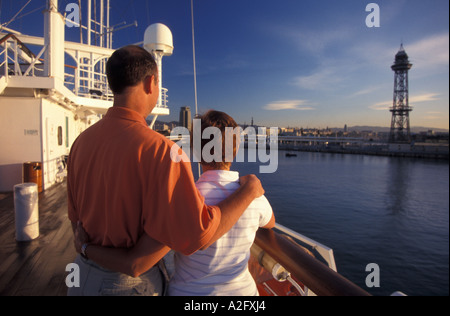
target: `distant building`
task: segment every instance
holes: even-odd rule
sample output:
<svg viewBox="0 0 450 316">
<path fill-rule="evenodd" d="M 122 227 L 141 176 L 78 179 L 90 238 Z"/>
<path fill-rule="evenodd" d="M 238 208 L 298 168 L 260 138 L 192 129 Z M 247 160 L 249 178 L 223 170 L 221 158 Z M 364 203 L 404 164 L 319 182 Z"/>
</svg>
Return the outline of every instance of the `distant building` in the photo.
<svg viewBox="0 0 450 316">
<path fill-rule="evenodd" d="M 187 128 L 190 130 L 191 130 L 192 124 L 192 120 L 190 107 L 188 106 L 184 107 L 181 107 L 180 112 L 180 114 L 179 125 Z"/>
</svg>

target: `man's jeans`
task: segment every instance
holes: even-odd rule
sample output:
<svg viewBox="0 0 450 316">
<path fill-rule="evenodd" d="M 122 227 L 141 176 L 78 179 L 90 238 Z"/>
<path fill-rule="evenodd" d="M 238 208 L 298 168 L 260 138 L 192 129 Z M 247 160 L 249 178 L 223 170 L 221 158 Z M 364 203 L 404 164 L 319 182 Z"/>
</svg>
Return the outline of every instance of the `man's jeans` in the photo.
<svg viewBox="0 0 450 316">
<path fill-rule="evenodd" d="M 138 277 L 134 278 L 124 274 L 108 270 L 98 265 L 92 261 L 84 258 L 79 254 L 74 261 L 79 267 L 80 275 L 80 287 L 76 287 L 68 288 L 67 296 L 153 296 L 164 295 L 165 285 L 165 277 L 158 264 L 145 273 Z"/>
</svg>

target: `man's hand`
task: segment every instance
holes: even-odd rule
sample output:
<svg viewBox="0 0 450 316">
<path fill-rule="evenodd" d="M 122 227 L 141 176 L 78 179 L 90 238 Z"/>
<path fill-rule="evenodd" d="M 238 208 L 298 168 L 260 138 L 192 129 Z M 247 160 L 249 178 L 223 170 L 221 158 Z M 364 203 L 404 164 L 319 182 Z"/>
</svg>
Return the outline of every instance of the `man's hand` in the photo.
<svg viewBox="0 0 450 316">
<path fill-rule="evenodd" d="M 81 253 L 81 246 L 89 241 L 89 238 L 86 232 L 83 227 L 81 222 L 78 222 L 77 225 L 76 229 L 74 232 L 74 243 L 77 253 Z"/>
<path fill-rule="evenodd" d="M 252 175 L 248 175 L 240 177 L 240 183 L 241 187 L 244 187 L 249 190 L 249 191 L 253 198 L 257 198 L 262 196 L 265 192 L 260 181 L 255 175 L 251 174 Z"/>
</svg>

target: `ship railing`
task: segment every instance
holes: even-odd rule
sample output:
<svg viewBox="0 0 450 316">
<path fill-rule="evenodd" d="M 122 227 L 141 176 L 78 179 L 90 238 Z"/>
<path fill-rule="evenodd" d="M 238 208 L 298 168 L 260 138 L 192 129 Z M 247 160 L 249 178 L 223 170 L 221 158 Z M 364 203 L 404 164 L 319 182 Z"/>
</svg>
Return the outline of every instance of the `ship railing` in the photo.
<svg viewBox="0 0 450 316">
<path fill-rule="evenodd" d="M 39 72 L 43 71 L 35 66 L 42 65 L 39 59 L 46 49 L 42 49 L 37 56 L 23 43 L 13 34 L 8 34 L 0 39 L 1 52 L 0 53 L 0 69 L 2 70 L 1 74 L 7 78 L 11 75 L 24 76 L 35 76 L 35 71 Z"/>
<path fill-rule="evenodd" d="M 90 72 L 86 69 L 79 71 L 80 75 L 78 77 L 76 69 L 73 73 L 65 72 L 65 86 L 75 94 L 75 95 L 88 98 L 101 99 L 109 101 L 113 101 L 113 94 L 109 87 L 106 74 L 101 72 Z M 161 95 L 161 106 L 157 105 L 159 107 L 163 108 L 167 108 L 168 100 L 168 89 L 162 88 Z M 70 68 L 75 68 L 77 67 L 65 65 Z M 90 79 L 92 76 L 94 80 Z"/>
<path fill-rule="evenodd" d="M 162 108 L 167 108 L 168 106 L 168 89 L 162 87 L 160 96 L 161 100 L 161 105 L 156 105 Z"/>
<path fill-rule="evenodd" d="M 337 267 L 335 262 L 334 253 L 332 249 L 312 239 L 301 234 L 282 225 L 277 223 L 275 227 L 276 230 L 281 232 L 308 246 L 311 250 L 315 251 L 320 255 L 323 260 L 329 267 L 331 269 L 337 272 Z"/>
<path fill-rule="evenodd" d="M 294 279 L 299 281 L 305 288 L 304 292 L 312 291 L 309 295 L 328 296 L 371 296 L 368 292 L 336 272 L 336 267 L 334 263 L 334 257 L 328 247 L 324 246 L 281 225 L 277 225 L 276 229 L 259 229 L 256 235 L 254 244 L 264 252 L 257 257 L 269 256 L 270 261 L 276 262 L 286 270 Z M 325 261 L 330 261 L 326 264 L 313 256 L 294 240 L 310 245 L 318 251 L 324 254 Z M 275 231 L 279 229 L 282 233 Z"/>
<path fill-rule="evenodd" d="M 105 72 L 100 69 L 105 69 L 104 60 L 99 61 L 94 67 L 87 61 L 83 58 L 84 63 L 80 63 L 74 66 L 70 65 L 65 65 L 64 83 L 66 87 L 76 95 L 82 97 L 94 99 L 100 99 L 109 101 L 113 101 L 113 95 L 111 90 L 110 90 Z"/>
<path fill-rule="evenodd" d="M 73 60 L 73 64 L 64 64 L 64 85 L 77 96 L 93 99 L 100 99 L 109 101 L 113 101 L 113 94 L 109 87 L 106 72 L 105 74 L 106 62 L 109 55 L 105 54 L 96 57 L 95 63 L 89 58 L 81 58 L 78 63 Z M 11 33 L 4 36 L 0 39 L 0 77 L 4 77 L 0 82 L 0 92 L 2 91 L 3 81 L 7 82 L 9 76 L 25 76 L 40 77 L 44 76 L 44 59 L 42 58 L 47 48 L 45 45 L 33 44 L 41 46 L 39 53 L 36 55 L 15 35 Z M 168 90 L 162 87 L 161 96 L 161 102 L 157 107 L 167 108 L 168 100 Z M 77 56 L 82 51 L 72 50 L 69 56 Z"/>
<path fill-rule="evenodd" d="M 1 48 L 0 55 L 0 60 L 2 61 L 0 64 L 0 68 L 2 71 L 1 75 L 7 78 L 8 74 L 8 47 L 5 42 L 6 42 L 5 38 L 3 38 L 0 43 L 2 50 Z"/>
</svg>

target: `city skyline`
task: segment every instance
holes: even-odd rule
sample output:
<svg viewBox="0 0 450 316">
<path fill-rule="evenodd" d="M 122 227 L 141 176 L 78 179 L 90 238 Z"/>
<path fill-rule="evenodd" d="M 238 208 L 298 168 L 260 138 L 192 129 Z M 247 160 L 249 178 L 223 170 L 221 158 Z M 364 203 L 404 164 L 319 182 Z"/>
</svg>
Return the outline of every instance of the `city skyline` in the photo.
<svg viewBox="0 0 450 316">
<path fill-rule="evenodd" d="M 263 127 L 269 128 L 272 126 L 284 130 L 288 129 L 291 130 L 299 130 L 304 129 L 305 131 L 309 130 L 314 131 L 312 130 L 324 131 L 326 130 L 335 131 L 362 132 L 362 131 L 369 132 L 380 132 L 389 134 L 391 126 L 387 125 L 383 126 L 367 125 L 351 125 L 345 124 L 342 126 L 328 126 L 320 127 L 305 125 L 306 126 L 294 125 L 282 125 L 278 126 L 259 124 L 261 123 L 253 120 L 251 117 L 250 122 L 246 121 L 239 121 L 235 122 L 242 127 L 248 126 Z M 411 127 L 411 132 L 415 134 L 418 133 L 426 132 L 449 133 L 449 128 L 442 128 L 416 125 Z M 180 123 L 180 118 L 175 118 L 171 121 L 172 115 L 170 117 L 162 116 L 156 120 L 156 126 L 160 127 L 166 124 L 171 130 L 170 126 L 176 127 L 185 125 Z M 184 107 L 180 107 L 179 109 L 174 109 L 175 112 L 181 113 Z M 147 122 L 150 124 L 151 120 L 147 118 Z M 193 116 L 192 120 L 196 118 Z"/>
<path fill-rule="evenodd" d="M 364 125 L 390 127 L 394 74 L 390 68 L 402 43 L 413 65 L 409 75 L 410 105 L 414 108 L 410 115 L 411 126 L 449 129 L 449 3 L 445 0 L 360 1 L 303 0 L 259 1 L 243 0 L 230 5 L 230 1 L 194 0 L 195 41 L 198 95 L 198 108 L 200 113 L 213 109 L 226 112 L 242 123 L 251 121 L 252 117 L 258 124 L 266 126 L 306 126 L 320 128 Z M 129 26 L 136 21 L 138 25 L 114 32 L 113 48 L 142 41 L 145 28 L 152 23 L 163 23 L 171 29 L 174 39 L 174 54 L 163 58 L 163 86 L 168 89 L 170 116 L 158 120 L 177 121 L 181 106 L 190 106 L 195 116 L 194 83 L 192 56 L 191 0 L 138 0 L 126 2 L 111 0 L 111 26 L 124 22 Z M 26 34 L 43 36 L 43 18 L 39 11 L 10 23 L 9 27 Z M 1 2 L 1 24 L 7 22 L 28 0 Z M 66 40 L 79 41 L 79 30 L 66 27 Z M 376 3 L 379 9 L 379 25 L 369 25 L 375 18 L 369 3 Z M 23 14 L 39 8 L 40 2 L 33 1 L 24 9 Z M 60 12 L 64 12 L 66 4 L 78 1 L 59 0 Z"/>
</svg>

